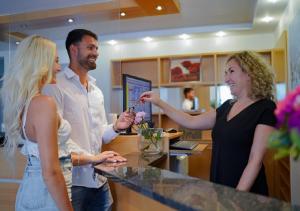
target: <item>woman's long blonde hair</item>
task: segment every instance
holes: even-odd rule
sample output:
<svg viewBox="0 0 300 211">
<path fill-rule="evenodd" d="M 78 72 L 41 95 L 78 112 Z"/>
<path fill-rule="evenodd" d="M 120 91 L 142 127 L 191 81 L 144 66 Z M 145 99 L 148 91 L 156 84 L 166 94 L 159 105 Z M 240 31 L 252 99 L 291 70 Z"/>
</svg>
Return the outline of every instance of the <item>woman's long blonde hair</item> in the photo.
<svg viewBox="0 0 300 211">
<path fill-rule="evenodd" d="M 275 78 L 274 72 L 271 66 L 263 59 L 261 55 L 251 51 L 245 51 L 233 54 L 227 59 L 227 63 L 233 59 L 237 62 L 242 69 L 242 71 L 248 74 L 251 80 L 251 88 L 250 93 L 248 93 L 250 98 L 255 99 L 263 99 L 265 98 L 270 99 L 274 99 L 274 76 Z"/>
<path fill-rule="evenodd" d="M 13 60 L 12 61 L 9 69 L 5 71 L 3 79 L 3 86 L 1 91 L 3 107 L 4 107 L 3 111 L 5 130 L 5 148 L 7 153 L 13 154 L 18 144 L 22 142 L 22 115 L 25 107 L 29 105 L 29 103 L 33 97 L 40 93 L 43 84 L 49 83 L 52 79 L 53 75 L 53 71 L 52 71 L 55 59 L 56 51 L 56 47 L 55 43 L 43 37 L 35 35 L 33 35 L 24 39 L 19 45 L 17 49 Z"/>
</svg>

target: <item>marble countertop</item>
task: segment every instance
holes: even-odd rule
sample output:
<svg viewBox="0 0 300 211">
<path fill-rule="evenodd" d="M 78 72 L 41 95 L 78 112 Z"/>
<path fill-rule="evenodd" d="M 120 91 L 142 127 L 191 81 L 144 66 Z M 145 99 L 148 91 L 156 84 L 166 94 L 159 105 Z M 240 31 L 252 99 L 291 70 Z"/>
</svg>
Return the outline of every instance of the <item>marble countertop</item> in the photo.
<svg viewBox="0 0 300 211">
<path fill-rule="evenodd" d="M 161 203 L 178 210 L 249 210 L 253 211 L 258 210 L 260 211 L 265 210 L 300 210 L 300 207 L 293 207 L 288 203 L 272 198 L 246 192 L 236 191 L 235 189 L 216 184 L 197 178 L 191 177 L 154 167 L 152 167 L 166 159 L 168 155 L 166 154 L 167 153 L 149 157 L 144 157 L 139 153 L 131 153 L 124 156 L 129 160 L 125 163 L 103 163 L 95 166 L 95 171 L 115 182 L 118 182 L 142 194 L 160 202 Z"/>
</svg>

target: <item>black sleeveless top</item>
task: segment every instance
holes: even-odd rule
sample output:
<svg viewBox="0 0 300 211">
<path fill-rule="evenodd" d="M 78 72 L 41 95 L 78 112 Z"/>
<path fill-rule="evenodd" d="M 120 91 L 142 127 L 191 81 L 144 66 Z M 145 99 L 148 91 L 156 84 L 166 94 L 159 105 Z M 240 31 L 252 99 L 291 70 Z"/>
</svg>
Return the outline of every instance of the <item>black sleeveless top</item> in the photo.
<svg viewBox="0 0 300 211">
<path fill-rule="evenodd" d="M 255 102 L 247 107 L 227 122 L 227 117 L 234 103 L 232 100 L 228 100 L 217 109 L 216 122 L 212 131 L 212 156 L 210 178 L 211 181 L 217 183 L 235 188 L 236 188 L 249 159 L 251 149 L 253 142 L 255 129 L 258 124 L 262 124 L 271 126 L 275 126 L 276 122 L 276 118 L 274 112 L 276 105 L 273 101 L 266 99 L 262 99 Z M 264 168 L 264 166 L 262 166 L 256 179 L 250 191 L 259 194 L 268 195 L 268 190 Z"/>
</svg>

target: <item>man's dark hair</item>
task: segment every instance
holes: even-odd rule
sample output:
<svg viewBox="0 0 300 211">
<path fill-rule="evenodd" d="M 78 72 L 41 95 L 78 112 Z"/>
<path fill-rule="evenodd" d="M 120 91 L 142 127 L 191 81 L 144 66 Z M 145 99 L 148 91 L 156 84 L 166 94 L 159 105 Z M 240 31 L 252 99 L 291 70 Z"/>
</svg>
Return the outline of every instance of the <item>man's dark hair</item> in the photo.
<svg viewBox="0 0 300 211">
<path fill-rule="evenodd" d="M 188 93 L 194 90 L 193 88 L 184 88 L 183 92 L 185 97 L 186 97 Z"/>
<path fill-rule="evenodd" d="M 84 36 L 90 36 L 94 38 L 96 40 L 98 40 L 97 35 L 94 33 L 88 30 L 84 29 L 75 29 L 71 31 L 68 34 L 65 44 L 69 57 L 70 59 L 70 46 L 73 44 L 75 44 L 81 41 Z"/>
</svg>

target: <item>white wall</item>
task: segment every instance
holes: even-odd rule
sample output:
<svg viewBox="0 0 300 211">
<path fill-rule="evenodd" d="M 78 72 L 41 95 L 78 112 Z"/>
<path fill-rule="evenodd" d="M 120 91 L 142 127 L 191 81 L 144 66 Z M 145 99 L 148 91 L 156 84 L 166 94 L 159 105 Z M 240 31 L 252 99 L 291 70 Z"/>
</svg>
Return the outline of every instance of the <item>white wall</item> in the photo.
<svg viewBox="0 0 300 211">
<path fill-rule="evenodd" d="M 300 12 L 300 1 L 298 0 L 289 0 L 288 5 L 278 24 L 278 26 L 274 34 L 275 38 L 275 41 L 279 39 L 284 30 L 288 32 L 288 54 L 289 54 L 291 53 L 291 49 L 295 46 L 299 47 L 299 31 L 295 32 L 296 31 L 291 30 L 291 25 L 294 24 L 295 26 L 295 22 L 298 21 L 298 28 L 300 28 L 299 24 Z M 288 55 L 288 70 L 290 82 L 289 85 L 289 89 L 293 89 L 296 85 L 300 83 L 300 73 L 292 72 L 291 67 L 291 63 L 292 63 L 290 55 Z M 300 61 L 300 56 L 299 54 L 298 60 L 299 63 Z M 294 37 L 298 38 L 297 42 L 293 37 Z"/>
<path fill-rule="evenodd" d="M 289 0 L 288 3 L 288 5 L 279 22 L 276 30 L 274 34 L 276 40 L 281 36 L 282 32 L 286 30 L 288 31 L 289 26 L 296 16 L 299 11 L 300 7 L 300 1 L 298 0 Z"/>
</svg>

